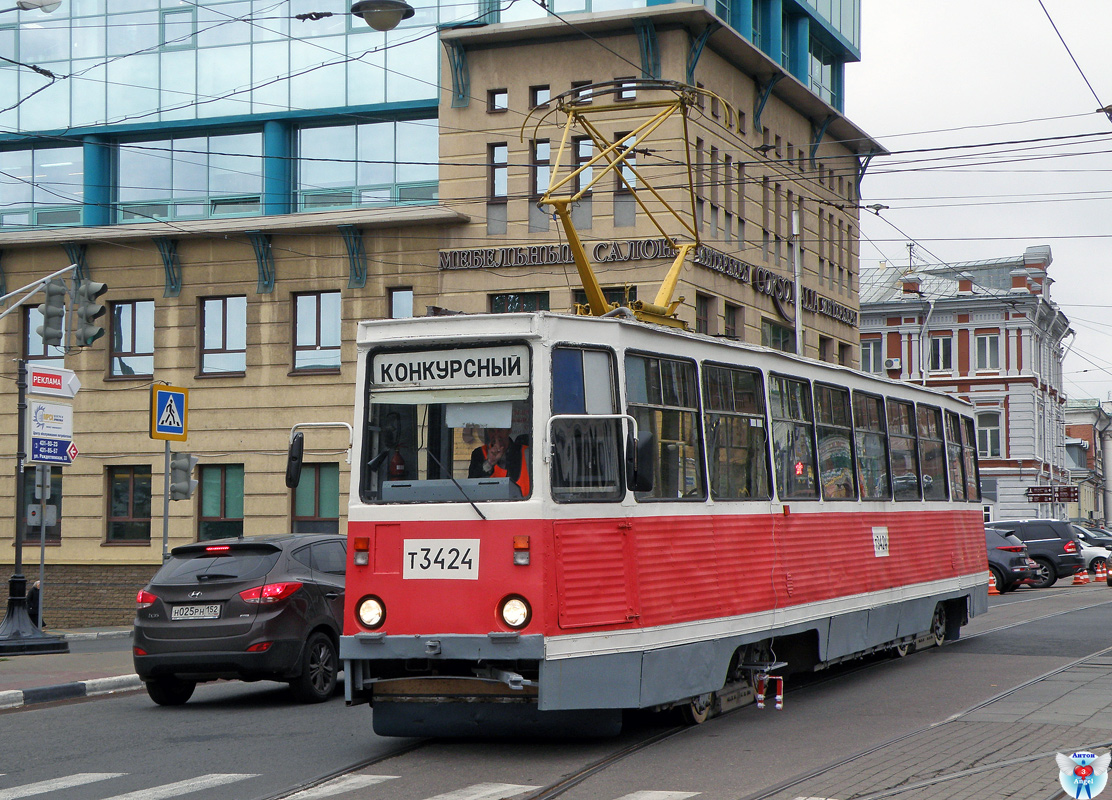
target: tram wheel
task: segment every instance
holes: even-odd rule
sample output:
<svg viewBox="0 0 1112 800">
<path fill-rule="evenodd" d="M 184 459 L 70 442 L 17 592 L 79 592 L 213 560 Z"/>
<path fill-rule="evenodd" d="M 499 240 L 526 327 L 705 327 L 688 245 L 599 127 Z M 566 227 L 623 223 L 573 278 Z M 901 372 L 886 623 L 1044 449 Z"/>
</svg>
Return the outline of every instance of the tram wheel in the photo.
<svg viewBox="0 0 1112 800">
<path fill-rule="evenodd" d="M 902 642 L 894 646 L 891 650 L 897 658 L 904 658 L 914 651 L 914 643 L 909 641 L 907 642 Z"/>
<path fill-rule="evenodd" d="M 698 725 L 703 723 L 710 718 L 715 698 L 714 692 L 703 694 L 693 698 L 687 703 L 681 706 L 681 714 L 685 722 L 690 725 Z"/>
<path fill-rule="evenodd" d="M 942 646 L 946 638 L 947 622 L 946 607 L 940 603 L 936 607 L 930 629 L 930 633 L 934 642 L 935 646 Z"/>
</svg>

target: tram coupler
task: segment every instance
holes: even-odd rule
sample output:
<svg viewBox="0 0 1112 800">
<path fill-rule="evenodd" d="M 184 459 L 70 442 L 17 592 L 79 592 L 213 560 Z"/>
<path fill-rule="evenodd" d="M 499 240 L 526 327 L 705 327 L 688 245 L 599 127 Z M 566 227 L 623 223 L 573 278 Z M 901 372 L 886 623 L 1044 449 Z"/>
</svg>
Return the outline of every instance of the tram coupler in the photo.
<svg viewBox="0 0 1112 800">
<path fill-rule="evenodd" d="M 475 668 L 471 671 L 478 677 L 499 681 L 507 686 L 512 690 L 518 691 L 522 690 L 527 686 L 537 686 L 537 682 L 525 678 L 519 674 L 514 672 L 493 667 L 485 667 L 481 668 Z"/>
</svg>

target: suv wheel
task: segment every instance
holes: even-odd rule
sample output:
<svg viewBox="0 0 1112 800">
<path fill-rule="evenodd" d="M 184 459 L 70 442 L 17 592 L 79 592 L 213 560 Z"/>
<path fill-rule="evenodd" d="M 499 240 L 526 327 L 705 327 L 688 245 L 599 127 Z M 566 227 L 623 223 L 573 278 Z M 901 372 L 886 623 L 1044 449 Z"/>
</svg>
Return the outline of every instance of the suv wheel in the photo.
<svg viewBox="0 0 1112 800">
<path fill-rule="evenodd" d="M 302 670 L 298 678 L 291 682 L 291 687 L 300 701 L 307 703 L 319 703 L 328 700 L 333 694 L 336 688 L 339 665 L 336 649 L 328 635 L 318 631 L 309 638 L 302 657 Z"/>
<path fill-rule="evenodd" d="M 1033 584 L 1034 588 L 1048 588 L 1056 583 L 1057 577 L 1053 565 L 1044 558 L 1033 558 L 1036 565 L 1036 582 Z"/>
<path fill-rule="evenodd" d="M 171 678 L 157 678 L 146 682 L 145 687 L 151 699 L 156 703 L 163 706 L 177 706 L 186 703 L 192 695 L 196 686 L 195 682 Z"/>
</svg>

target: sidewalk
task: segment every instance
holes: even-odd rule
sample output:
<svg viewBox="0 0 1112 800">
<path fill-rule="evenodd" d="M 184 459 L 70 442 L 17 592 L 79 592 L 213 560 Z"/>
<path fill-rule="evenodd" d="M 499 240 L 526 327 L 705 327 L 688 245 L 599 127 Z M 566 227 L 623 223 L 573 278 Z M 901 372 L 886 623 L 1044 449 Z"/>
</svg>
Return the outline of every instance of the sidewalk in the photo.
<svg viewBox="0 0 1112 800">
<path fill-rule="evenodd" d="M 83 697 L 141 688 L 142 683 L 134 672 L 130 647 L 122 646 L 117 650 L 106 652 L 74 652 L 63 654 L 40 654 L 0 657 L 0 711 L 31 704 Z M 72 646 L 80 642 L 101 639 L 127 640 L 131 634 L 131 626 L 77 629 L 48 629 L 46 633 L 65 639 Z"/>
</svg>

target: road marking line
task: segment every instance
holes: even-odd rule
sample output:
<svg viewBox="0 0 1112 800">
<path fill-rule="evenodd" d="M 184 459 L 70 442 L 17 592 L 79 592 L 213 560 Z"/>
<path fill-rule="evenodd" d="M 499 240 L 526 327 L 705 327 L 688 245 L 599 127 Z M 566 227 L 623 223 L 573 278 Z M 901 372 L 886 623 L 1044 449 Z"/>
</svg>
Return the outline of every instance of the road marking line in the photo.
<svg viewBox="0 0 1112 800">
<path fill-rule="evenodd" d="M 541 787 L 531 785 L 520 785 L 496 783 L 479 783 L 459 790 L 437 795 L 426 800 L 504 800 Z"/>
<path fill-rule="evenodd" d="M 616 800 L 684 800 L 696 796 L 702 792 L 659 791 L 638 791 L 624 795 Z"/>
<path fill-rule="evenodd" d="M 192 792 L 198 791 L 258 776 L 257 774 L 207 774 L 199 777 L 113 796 L 103 800 L 163 800 Z"/>
<path fill-rule="evenodd" d="M 391 775 L 348 775 L 327 782 L 318 786 L 306 789 L 289 796 L 286 800 L 316 800 L 339 794 L 344 792 L 356 790 L 400 777 Z"/>
<path fill-rule="evenodd" d="M 126 775 L 128 773 L 79 773 L 65 777 L 42 781 L 0 791 L 0 800 L 12 800 L 44 794 L 49 792 L 58 791 Z"/>
</svg>

